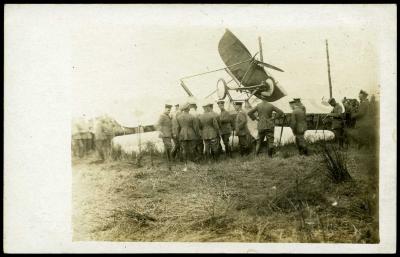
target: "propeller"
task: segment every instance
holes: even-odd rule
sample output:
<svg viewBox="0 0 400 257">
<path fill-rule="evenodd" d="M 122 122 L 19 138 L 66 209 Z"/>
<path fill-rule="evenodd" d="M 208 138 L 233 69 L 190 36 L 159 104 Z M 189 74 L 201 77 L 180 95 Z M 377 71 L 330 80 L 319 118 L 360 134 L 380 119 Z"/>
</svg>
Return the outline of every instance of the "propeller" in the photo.
<svg viewBox="0 0 400 257">
<path fill-rule="evenodd" d="M 267 68 L 273 69 L 281 72 L 283 72 L 285 71 L 281 69 L 270 64 L 266 63 L 256 60 L 256 63 L 259 65 L 263 66 Z"/>
</svg>

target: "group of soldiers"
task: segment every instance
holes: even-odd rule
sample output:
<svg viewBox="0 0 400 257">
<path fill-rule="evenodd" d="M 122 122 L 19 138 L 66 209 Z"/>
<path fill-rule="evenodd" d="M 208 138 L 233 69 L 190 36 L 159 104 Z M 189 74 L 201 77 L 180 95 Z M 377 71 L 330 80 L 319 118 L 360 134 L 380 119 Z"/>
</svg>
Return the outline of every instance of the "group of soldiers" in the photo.
<svg viewBox="0 0 400 257">
<path fill-rule="evenodd" d="M 203 113 L 198 113 L 196 103 L 192 102 L 185 103 L 182 107 L 176 104 L 174 113 L 171 113 L 172 104 L 166 104 L 164 113 L 160 116 L 157 127 L 164 144 L 165 151 L 168 162 L 179 159 L 187 163 L 188 160 L 194 161 L 205 160 L 217 160 L 223 149 L 226 156 L 232 156 L 232 149 L 229 139 L 233 135 L 238 137 L 240 155 L 248 155 L 251 150 L 251 137 L 247 125 L 247 117 L 257 121 L 258 136 L 255 149 L 255 155 L 259 154 L 266 138 L 268 156 L 272 157 L 275 153 L 274 138 L 274 120 L 283 116 L 284 112 L 272 104 L 264 100 L 246 113 L 242 108 L 244 101 L 234 101 L 235 114 L 229 113 L 225 108 L 225 100 L 220 100 L 216 102 L 221 112 L 217 114 L 213 109 L 213 103 L 207 102 L 203 104 Z M 350 138 L 357 142 L 359 146 L 369 144 L 375 139 L 374 132 L 377 125 L 370 122 L 376 122 L 376 109 L 374 100 L 368 101 L 368 94 L 362 89 L 359 94 L 360 101 L 354 109 L 354 102 L 343 99 L 344 112 L 342 107 L 334 98 L 330 98 L 328 102 L 334 109 L 325 117 L 331 119 L 331 129 L 335 136 L 335 140 L 341 148 L 348 144 Z M 307 129 L 306 108 L 298 97 L 289 102 L 292 111 L 289 124 L 295 137 L 295 141 L 300 155 L 309 155 L 309 150 L 304 135 Z"/>
<path fill-rule="evenodd" d="M 72 151 L 74 156 L 81 158 L 88 156 L 94 150 L 96 150 L 97 154 L 101 161 L 106 160 L 110 156 L 111 152 L 112 144 L 112 140 L 119 126 L 115 121 L 109 117 L 105 115 L 100 116 L 95 119 L 87 120 L 84 114 L 83 116 L 77 119 L 73 120 L 72 127 Z"/>
<path fill-rule="evenodd" d="M 242 157 L 251 153 L 253 139 L 248 128 L 248 117 L 257 122 L 258 135 L 255 147 L 255 154 L 259 155 L 265 140 L 266 142 L 268 156 L 273 157 L 275 153 L 274 134 L 275 120 L 285 115 L 283 111 L 267 101 L 263 100 L 253 108 L 246 112 L 242 108 L 246 101 L 233 101 L 236 113 L 231 113 L 225 109 L 225 101 L 220 99 L 217 103 L 220 110 L 219 114 L 213 111 L 213 102 L 205 102 L 202 106 L 204 112 L 198 113 L 196 102 L 189 102 L 182 105 L 176 104 L 174 112 L 172 112 L 172 104 L 166 104 L 164 112 L 160 116 L 156 127 L 163 142 L 168 163 L 178 160 L 184 161 L 186 165 L 189 160 L 196 162 L 203 160 L 216 161 L 223 152 L 226 157 L 232 157 L 233 136 L 237 136 L 238 140 L 239 152 Z M 330 98 L 328 102 L 332 107 L 332 111 L 325 116 L 330 119 L 331 127 L 326 129 L 330 129 L 335 135 L 334 139 L 341 148 L 348 146 L 351 140 L 356 143 L 359 147 L 375 145 L 377 136 L 378 120 L 377 116 L 379 112 L 377 103 L 373 95 L 368 101 L 368 94 L 362 89 L 359 94 L 359 102 L 355 99 L 343 99 L 343 108 L 334 98 Z M 81 158 L 90 154 L 95 149 L 99 158 L 103 161 L 110 156 L 112 149 L 112 139 L 121 128 L 117 122 L 106 115 L 102 115 L 94 119 L 88 120 L 83 116 L 73 121 L 72 128 L 72 151 L 74 155 Z M 304 136 L 306 129 L 312 129 L 307 127 L 306 108 L 298 97 L 288 103 L 292 109 L 289 125 L 295 137 L 295 141 L 300 155 L 309 155 L 309 150 Z"/>
<path fill-rule="evenodd" d="M 332 131 L 334 132 L 335 138 L 340 148 L 347 147 L 352 140 L 358 147 L 358 148 L 376 146 L 376 141 L 379 125 L 378 112 L 379 114 L 378 105 L 373 95 L 369 101 L 368 98 L 368 93 L 363 90 L 360 90 L 359 95 L 359 102 L 354 99 L 348 99 L 344 98 L 342 102 L 345 110 L 342 107 L 334 98 L 329 99 L 328 103 L 333 107 L 332 112 L 327 116 L 332 117 Z"/>
<path fill-rule="evenodd" d="M 248 155 L 251 150 L 251 136 L 247 124 L 247 115 L 253 120 L 257 120 L 258 136 L 255 153 L 259 154 L 265 138 L 267 139 L 268 156 L 272 157 L 275 153 L 274 144 L 274 118 L 284 115 L 283 111 L 267 101 L 263 101 L 246 113 L 242 108 L 244 101 L 233 101 L 236 113 L 232 114 L 225 109 L 225 100 L 220 100 L 216 102 L 221 112 L 218 115 L 213 109 L 213 103 L 207 102 L 203 104 L 203 113 L 199 114 L 197 111 L 197 105 L 193 102 L 185 103 L 183 106 L 175 105 L 175 112 L 171 114 L 172 104 L 166 104 L 164 112 L 161 114 L 157 124 L 157 128 L 163 141 L 166 155 L 168 162 L 178 159 L 182 160 L 186 163 L 189 161 L 198 161 L 202 159 L 216 161 L 223 151 L 226 157 L 232 157 L 232 147 L 229 141 L 232 135 L 238 137 L 239 152 L 241 156 Z M 296 141 L 303 145 L 302 154 L 307 152 L 304 137 L 304 133 L 306 129 L 305 114 L 305 107 L 297 108 L 303 104 L 298 99 L 291 104 L 295 119 L 292 119 L 292 129 L 294 129 L 296 137 Z M 275 117 L 272 113 L 276 113 Z"/>
<path fill-rule="evenodd" d="M 227 156 L 231 156 L 231 147 L 229 141 L 230 136 L 236 125 L 232 115 L 224 109 L 224 101 L 218 101 L 218 105 L 221 111 L 219 115 L 213 111 L 213 103 L 207 102 L 202 106 L 204 111 L 201 115 L 197 112 L 197 103 L 191 102 L 185 103 L 183 106 L 175 105 L 175 112 L 171 115 L 172 104 L 166 104 L 164 112 L 161 114 L 156 127 L 159 132 L 164 144 L 165 151 L 168 162 L 178 159 L 184 160 L 186 164 L 188 160 L 194 161 L 198 161 L 203 158 L 207 160 L 217 160 L 223 145 L 220 144 L 221 138 Z"/>
</svg>

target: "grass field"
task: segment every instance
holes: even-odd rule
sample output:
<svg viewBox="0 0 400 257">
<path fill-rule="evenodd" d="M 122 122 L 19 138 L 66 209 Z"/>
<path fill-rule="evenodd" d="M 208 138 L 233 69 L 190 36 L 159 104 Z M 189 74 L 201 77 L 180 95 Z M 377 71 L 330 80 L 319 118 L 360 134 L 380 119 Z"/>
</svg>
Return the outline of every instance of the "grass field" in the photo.
<svg viewBox="0 0 400 257">
<path fill-rule="evenodd" d="M 138 168 L 131 160 L 110 161 L 99 165 L 93 162 L 94 156 L 83 160 L 73 159 L 73 182 L 72 186 L 73 198 L 73 241 L 126 241 L 237 242 L 311 242 L 378 243 L 378 176 L 376 156 L 365 150 L 359 151 L 351 148 L 347 152 L 347 168 L 353 179 L 342 183 L 334 183 L 327 177 L 327 169 L 320 150 L 314 147 L 312 156 L 306 157 L 298 156 L 294 145 L 288 145 L 281 148 L 274 159 L 269 159 L 265 153 L 256 157 L 252 155 L 247 158 L 236 156 L 232 159 L 223 159 L 219 163 L 205 164 L 190 164 L 187 171 L 183 173 L 183 163 L 175 164 L 170 172 L 161 157 L 153 157 L 153 166 L 147 156 L 142 160 L 143 166 Z"/>
</svg>

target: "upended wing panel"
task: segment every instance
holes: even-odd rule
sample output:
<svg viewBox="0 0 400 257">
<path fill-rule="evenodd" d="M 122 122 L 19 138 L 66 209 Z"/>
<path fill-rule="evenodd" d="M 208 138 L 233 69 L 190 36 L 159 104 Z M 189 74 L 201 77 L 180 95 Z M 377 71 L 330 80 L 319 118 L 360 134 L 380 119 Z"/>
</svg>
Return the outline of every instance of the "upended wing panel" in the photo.
<svg viewBox="0 0 400 257">
<path fill-rule="evenodd" d="M 227 28 L 225 33 L 219 42 L 218 49 L 220 55 L 222 59 L 226 66 L 230 66 L 234 64 L 249 60 L 248 62 L 245 62 L 228 68 L 238 81 L 242 82 L 242 86 L 252 86 L 259 85 L 261 81 L 265 81 L 269 77 L 265 71 L 264 68 L 251 61 L 252 57 L 250 53 L 241 41 L 230 31 Z M 258 98 L 266 100 L 270 102 L 276 101 L 286 95 L 283 89 L 278 86 L 276 86 L 272 95 L 270 96 L 264 96 L 260 94 L 255 94 Z"/>
</svg>

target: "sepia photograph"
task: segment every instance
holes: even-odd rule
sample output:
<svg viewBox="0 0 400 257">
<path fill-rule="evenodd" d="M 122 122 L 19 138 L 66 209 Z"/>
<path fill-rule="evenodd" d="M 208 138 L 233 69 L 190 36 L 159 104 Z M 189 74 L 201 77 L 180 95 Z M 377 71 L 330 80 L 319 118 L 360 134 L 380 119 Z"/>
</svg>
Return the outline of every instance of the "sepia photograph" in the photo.
<svg viewBox="0 0 400 257">
<path fill-rule="evenodd" d="M 38 22 L 46 28 L 34 25 L 30 37 L 60 37 L 59 48 L 40 43 L 40 49 L 60 61 L 65 72 L 52 75 L 51 65 L 46 65 L 46 80 L 66 78 L 64 86 L 48 83 L 40 95 L 47 99 L 46 94 L 55 95 L 61 87 L 57 102 L 61 102 L 65 111 L 55 118 L 63 125 L 52 125 L 54 130 L 63 130 L 64 168 L 68 178 L 62 182 L 69 191 L 57 193 L 65 197 L 69 211 L 62 214 L 70 223 L 68 240 L 73 244 L 112 242 L 121 243 L 254 243 L 261 247 L 268 243 L 284 243 L 278 252 L 296 252 L 283 248 L 294 243 L 306 243 L 315 246 L 329 244 L 334 248 L 342 245 L 379 248 L 380 244 L 387 241 L 384 230 L 397 224 L 383 224 L 389 207 L 395 213 L 396 145 L 396 5 L 137 5 L 7 5 L 5 13 L 5 82 L 18 82 L 10 59 L 19 65 L 23 60 L 13 42 L 23 43 L 25 34 L 14 32 L 24 28 L 23 23 L 17 19 L 30 11 L 26 21 L 42 15 Z M 4 94 L 18 92 L 9 84 Z M 62 251 L 80 251 L 63 245 Z M 28 40 L 35 48 L 38 41 Z M 32 64 L 23 66 L 28 73 Z M 266 252 L 262 247 L 254 252 Z"/>
</svg>

